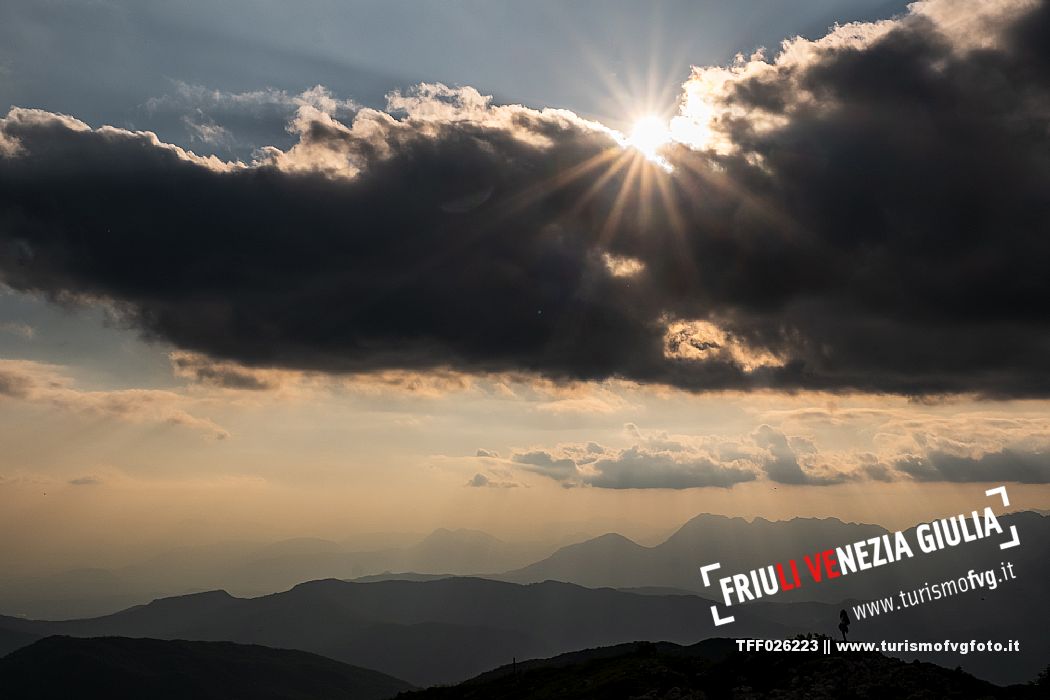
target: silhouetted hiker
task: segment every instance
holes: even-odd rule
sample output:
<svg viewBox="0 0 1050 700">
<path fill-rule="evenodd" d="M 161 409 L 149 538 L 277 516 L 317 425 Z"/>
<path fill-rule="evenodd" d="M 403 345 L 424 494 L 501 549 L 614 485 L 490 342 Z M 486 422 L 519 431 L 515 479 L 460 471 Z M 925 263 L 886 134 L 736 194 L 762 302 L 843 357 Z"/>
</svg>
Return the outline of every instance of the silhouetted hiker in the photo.
<svg viewBox="0 0 1050 700">
<path fill-rule="evenodd" d="M 838 628 L 842 634 L 843 641 L 846 641 L 846 636 L 849 629 L 850 620 L 848 614 L 843 608 L 840 612 L 840 620 Z"/>
</svg>

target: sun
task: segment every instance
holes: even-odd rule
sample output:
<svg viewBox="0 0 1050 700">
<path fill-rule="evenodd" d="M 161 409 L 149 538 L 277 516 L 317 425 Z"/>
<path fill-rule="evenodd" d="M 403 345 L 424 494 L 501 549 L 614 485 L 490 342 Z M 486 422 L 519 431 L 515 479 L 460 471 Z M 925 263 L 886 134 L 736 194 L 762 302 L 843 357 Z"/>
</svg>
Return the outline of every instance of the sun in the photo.
<svg viewBox="0 0 1050 700">
<path fill-rule="evenodd" d="M 664 162 L 658 151 L 671 140 L 671 136 L 668 123 L 658 117 L 650 115 L 641 118 L 636 121 L 627 140 L 627 144 L 641 153 L 650 161 L 658 163 Z"/>
</svg>

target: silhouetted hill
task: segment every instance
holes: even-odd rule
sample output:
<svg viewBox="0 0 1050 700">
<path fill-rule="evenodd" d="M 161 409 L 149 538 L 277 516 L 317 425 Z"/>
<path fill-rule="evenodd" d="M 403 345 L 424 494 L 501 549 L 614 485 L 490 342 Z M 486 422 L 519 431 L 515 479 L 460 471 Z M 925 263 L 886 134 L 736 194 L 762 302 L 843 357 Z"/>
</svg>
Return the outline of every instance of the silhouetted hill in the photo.
<svg viewBox="0 0 1050 700">
<path fill-rule="evenodd" d="M 252 552 L 248 557 L 213 574 L 209 580 L 212 584 L 226 589 L 259 592 L 283 590 L 303 581 L 327 578 L 351 579 L 390 571 L 450 575 L 492 574 L 532 561 L 551 552 L 554 546 L 537 543 L 508 543 L 481 531 L 462 529 L 452 530 L 439 528 L 416 543 L 408 546 L 370 551 L 355 551 L 337 543 L 323 540 L 303 538 L 268 545 Z"/>
<path fill-rule="evenodd" d="M 13 622 L 16 626 L 18 622 L 11 618 L 5 618 L 0 615 L 0 657 L 1 657 L 15 650 L 28 645 L 40 638 L 40 635 L 22 629 L 10 627 Z"/>
<path fill-rule="evenodd" d="M 356 578 L 388 572 L 410 572 L 447 575 L 492 574 L 522 566 L 550 554 L 557 547 L 553 542 L 506 542 L 481 531 L 439 529 L 411 544 L 377 549 L 359 549 L 361 541 L 339 542 L 315 538 L 297 538 L 265 544 L 245 542 L 173 549 L 137 564 L 113 570 L 80 569 L 39 576 L 9 576 L 0 570 L 0 612 L 49 619 L 63 619 L 106 614 L 156 598 L 221 588 L 243 595 L 261 595 L 287 589 L 300 582 L 325 578 Z"/>
<path fill-rule="evenodd" d="M 412 687 L 397 678 L 304 652 L 222 642 L 168 641 L 114 637 L 81 639 L 54 635 L 0 658 L 0 695 L 11 700 L 150 698 L 154 700 L 278 700 L 309 699 L 382 700 Z"/>
<path fill-rule="evenodd" d="M 523 568 L 501 575 L 501 579 L 522 583 L 530 583 L 548 580 L 568 582 L 591 587 L 607 587 L 622 588 L 636 586 L 659 585 L 674 586 L 668 582 L 670 578 L 682 578 L 682 576 L 669 576 L 665 571 L 646 571 L 645 567 L 654 566 L 661 557 L 653 548 L 644 547 L 619 534 L 609 533 L 583 542 L 563 547 L 547 558 Z M 690 579 L 686 588 L 695 591 L 696 563 L 694 558 Z"/>
<path fill-rule="evenodd" d="M 452 578 L 425 582 L 397 581 L 362 583 L 326 580 L 303 584 L 283 593 L 249 599 L 234 598 L 222 592 L 160 600 L 105 617 L 62 622 L 0 621 L 0 627 L 42 635 L 118 636 L 230 641 L 305 650 L 364 667 L 377 669 L 418 685 L 457 682 L 517 658 L 550 656 L 576 649 L 621 643 L 638 639 L 662 639 L 691 644 L 710 634 L 710 602 L 694 596 L 659 596 L 631 594 L 609 589 L 594 590 L 557 582 L 523 585 L 469 578 Z M 765 637 L 787 635 L 789 630 L 774 622 L 758 619 L 743 611 L 739 618 L 739 633 Z"/>
<path fill-rule="evenodd" d="M 686 523 L 662 543 L 653 547 L 642 546 L 621 535 L 609 534 L 560 549 L 549 557 L 526 567 L 505 573 L 499 579 L 525 583 L 547 580 L 565 581 L 593 587 L 607 586 L 619 588 L 666 587 L 700 592 L 703 588 L 697 568 L 703 563 L 720 562 L 724 569 L 741 571 L 804 553 L 882 535 L 886 530 L 880 526 L 842 522 L 834 518 L 820 519 L 798 518 L 787 521 L 769 521 L 759 517 L 751 521 L 702 513 Z"/>
<path fill-rule="evenodd" d="M 998 687 L 962 672 L 920 662 L 908 663 L 873 653 L 826 654 L 820 653 L 738 653 L 732 639 L 713 639 L 688 647 L 665 643 L 638 643 L 603 649 L 594 649 L 503 667 L 452 687 L 433 688 L 399 695 L 400 700 L 545 700 L 603 700 L 609 698 L 633 698 L 649 700 L 699 700 L 773 698 L 780 700 L 837 700 L 841 698 L 907 698 L 915 700 L 1014 698 L 1045 698 L 1046 687 L 1025 686 Z"/>
<path fill-rule="evenodd" d="M 37 616 L 58 619 L 114 611 L 155 597 L 157 590 L 143 585 L 132 585 L 121 576 L 113 572 L 101 569 L 76 569 L 48 575 L 9 577 L 0 572 L 0 610 L 6 613 Z"/>
</svg>

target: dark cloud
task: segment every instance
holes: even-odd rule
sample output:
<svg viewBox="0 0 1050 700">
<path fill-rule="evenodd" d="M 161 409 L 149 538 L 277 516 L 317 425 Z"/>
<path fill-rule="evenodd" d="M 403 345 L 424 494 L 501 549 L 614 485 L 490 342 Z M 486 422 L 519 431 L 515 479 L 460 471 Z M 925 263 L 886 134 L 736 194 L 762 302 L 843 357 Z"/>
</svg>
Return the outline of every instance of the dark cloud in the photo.
<svg viewBox="0 0 1050 700">
<path fill-rule="evenodd" d="M 752 436 L 756 446 L 767 450 L 768 456 L 760 464 L 769 479 L 782 484 L 799 484 L 828 485 L 844 481 L 846 476 L 839 473 L 833 473 L 817 475 L 804 471 L 797 460 L 796 449 L 791 443 L 800 444 L 808 453 L 816 452 L 815 446 L 807 439 L 794 437 L 790 439 L 781 432 L 767 425 L 761 425 Z"/>
<path fill-rule="evenodd" d="M 875 455 L 869 454 L 861 454 L 858 459 L 858 470 L 870 480 L 884 482 L 892 482 L 897 480 L 898 475 L 895 474 L 892 469 L 879 461 Z"/>
<path fill-rule="evenodd" d="M 298 145 L 244 169 L 195 159 L 146 135 L 84 126 L 43 112 L 13 111 L 0 128 L 0 221 L 0 277 L 14 289 L 112 300 L 130 324 L 181 348 L 240 363 L 338 372 L 445 367 L 477 372 L 522 371 L 575 380 L 620 377 L 696 390 L 763 387 L 922 393 L 975 392 L 988 395 L 1050 395 L 1050 320 L 1047 316 L 1050 200 L 1050 74 L 1049 9 L 1044 1 L 1025 14 L 982 24 L 987 40 L 970 47 L 951 23 L 918 11 L 891 23 L 854 29 L 861 39 L 797 43 L 777 62 L 742 65 L 711 93 L 716 151 L 670 148 L 671 174 L 631 156 L 615 168 L 620 147 L 607 132 L 565 113 L 490 106 L 471 92 L 430 88 L 391 100 L 403 119 L 363 110 L 350 128 L 309 105 L 297 113 Z M 783 479 L 799 478 L 785 452 L 771 468 Z M 632 261 L 612 274 L 608 260 Z"/>
<path fill-rule="evenodd" d="M 0 396 L 5 396 L 13 398 L 27 398 L 34 387 L 34 383 L 31 378 L 15 372 L 0 370 Z"/>
<path fill-rule="evenodd" d="M 497 481 L 481 473 L 476 473 L 466 484 L 466 486 L 476 488 L 516 488 L 520 484 L 510 481 Z"/>
<path fill-rule="evenodd" d="M 756 472 L 749 464 L 721 464 L 698 449 L 676 444 L 670 449 L 660 446 L 667 442 L 666 437 L 620 450 L 608 450 L 592 442 L 580 445 L 564 445 L 554 452 L 539 450 L 513 454 L 512 461 L 523 469 L 549 477 L 567 486 L 586 486 L 609 489 L 682 489 L 706 487 L 728 488 L 738 483 L 756 480 Z"/>
<path fill-rule="evenodd" d="M 215 363 L 202 356 L 190 353 L 173 353 L 171 359 L 175 375 L 190 378 L 197 383 L 231 389 L 257 391 L 271 390 L 279 386 L 275 379 L 239 366 L 227 363 Z"/>
<path fill-rule="evenodd" d="M 1035 484 L 1050 483 L 1050 452 L 1026 452 L 1010 449 L 1003 449 L 996 452 L 987 453 L 979 457 L 959 456 L 937 451 L 931 452 L 924 456 L 914 456 L 899 460 L 895 468 L 919 481 L 974 482 L 985 482 L 1002 481 Z"/>
<path fill-rule="evenodd" d="M 467 486 L 474 487 L 484 487 L 488 486 L 490 482 L 489 478 L 479 472 L 467 482 Z"/>
<path fill-rule="evenodd" d="M 715 487 L 728 488 L 737 483 L 751 481 L 756 478 L 755 473 L 748 469 L 732 466 L 724 466 L 705 458 L 676 459 L 668 453 L 649 453 L 635 446 L 622 451 L 614 457 L 600 459 L 593 464 L 594 474 L 586 476 L 584 482 L 594 487 L 616 489 L 649 489 L 653 488 L 682 489 L 700 487 Z"/>
<path fill-rule="evenodd" d="M 493 451 L 481 448 L 476 449 L 476 456 L 486 458 L 498 458 L 499 456 L 498 452 Z"/>
<path fill-rule="evenodd" d="M 577 464 L 570 458 L 557 458 L 547 451 L 538 450 L 528 452 L 513 454 L 512 461 L 527 470 L 547 476 L 560 481 L 572 479 L 578 476 Z"/>
<path fill-rule="evenodd" d="M 754 438 L 757 445 L 769 450 L 769 459 L 762 465 L 770 480 L 786 484 L 802 484 L 807 482 L 807 477 L 801 468 L 794 452 L 789 445 L 785 435 L 767 425 L 762 425 L 756 430 Z"/>
<path fill-rule="evenodd" d="M 85 476 L 72 479 L 68 483 L 74 486 L 93 486 L 102 484 L 103 482 L 100 478 L 93 476 Z"/>
</svg>

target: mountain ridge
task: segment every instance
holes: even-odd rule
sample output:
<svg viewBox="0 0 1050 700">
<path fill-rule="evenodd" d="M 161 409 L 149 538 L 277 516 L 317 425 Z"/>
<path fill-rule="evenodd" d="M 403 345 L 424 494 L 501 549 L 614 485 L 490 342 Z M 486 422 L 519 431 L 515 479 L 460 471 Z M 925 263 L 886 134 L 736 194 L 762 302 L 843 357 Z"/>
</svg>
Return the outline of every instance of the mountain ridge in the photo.
<svg viewBox="0 0 1050 700">
<path fill-rule="evenodd" d="M 113 637 L 83 638 L 50 635 L 0 659 L 0 685 L 10 697 L 55 698 L 150 698 L 156 700 L 191 698 L 195 700 L 302 700 L 319 697 L 350 700 L 385 700 L 413 686 L 389 675 L 301 651 L 222 642 Z"/>
</svg>

